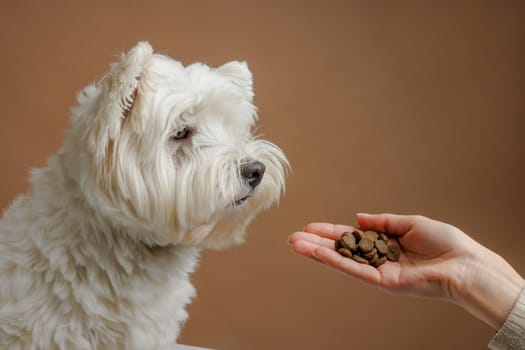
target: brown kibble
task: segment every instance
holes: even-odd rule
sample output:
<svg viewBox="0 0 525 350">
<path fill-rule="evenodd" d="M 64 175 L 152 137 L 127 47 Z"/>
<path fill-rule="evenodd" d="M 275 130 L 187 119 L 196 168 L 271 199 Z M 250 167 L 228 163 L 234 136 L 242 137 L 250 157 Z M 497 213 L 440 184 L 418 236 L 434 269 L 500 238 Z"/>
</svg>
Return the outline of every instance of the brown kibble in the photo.
<svg viewBox="0 0 525 350">
<path fill-rule="evenodd" d="M 339 249 L 343 248 L 342 244 L 340 240 L 341 239 L 337 239 L 336 241 L 335 239 L 334 246 L 335 251 L 339 251 Z"/>
<path fill-rule="evenodd" d="M 357 250 L 356 237 L 349 233 L 350 232 L 346 232 L 341 236 L 340 241 L 341 246 L 354 252 Z"/>
<path fill-rule="evenodd" d="M 388 236 L 387 234 L 370 230 L 364 231 L 356 229 L 351 232 L 344 232 L 335 244 L 336 251 L 343 256 L 350 258 L 357 262 L 373 266 L 377 268 L 383 264 L 388 260 L 393 261 L 398 261 L 400 254 L 400 246 L 393 244 L 388 245 Z"/>
<path fill-rule="evenodd" d="M 357 230 L 352 231 L 352 235 L 355 237 L 356 243 L 360 243 L 360 242 L 363 238 L 363 232 L 361 230 L 355 229 Z"/>
<path fill-rule="evenodd" d="M 378 258 L 376 262 L 373 264 L 371 264 L 375 267 L 378 267 L 385 263 L 387 261 L 387 257 L 385 256 Z"/>
<path fill-rule="evenodd" d="M 388 250 L 388 248 L 387 244 L 384 240 L 380 239 L 379 239 L 374 242 L 374 243 L 377 250 L 381 255 L 386 255 Z"/>
<path fill-rule="evenodd" d="M 349 249 L 345 248 L 340 248 L 339 250 L 338 248 L 338 253 L 348 258 L 351 258 L 352 257 L 352 253 Z"/>
<path fill-rule="evenodd" d="M 374 247 L 374 242 L 371 240 L 367 238 L 363 238 L 359 243 L 359 247 L 360 249 L 363 253 L 367 253 L 371 251 Z"/>
<path fill-rule="evenodd" d="M 386 256 L 390 261 L 398 261 L 400 255 L 400 251 L 399 246 L 395 245 L 391 244 L 393 245 L 388 245 L 388 250 Z"/>
<path fill-rule="evenodd" d="M 368 265 L 369 264 L 368 260 L 357 255 L 353 255 L 352 258 L 353 260 L 358 262 L 361 263 Z"/>
<path fill-rule="evenodd" d="M 378 238 L 378 233 L 374 231 L 369 230 L 364 232 L 364 237 L 369 239 L 373 241 L 377 240 Z"/>
<path fill-rule="evenodd" d="M 367 259 L 370 260 L 376 255 L 377 255 L 377 250 L 378 249 L 374 248 L 369 252 L 367 253 L 363 253 L 362 256 Z"/>
</svg>

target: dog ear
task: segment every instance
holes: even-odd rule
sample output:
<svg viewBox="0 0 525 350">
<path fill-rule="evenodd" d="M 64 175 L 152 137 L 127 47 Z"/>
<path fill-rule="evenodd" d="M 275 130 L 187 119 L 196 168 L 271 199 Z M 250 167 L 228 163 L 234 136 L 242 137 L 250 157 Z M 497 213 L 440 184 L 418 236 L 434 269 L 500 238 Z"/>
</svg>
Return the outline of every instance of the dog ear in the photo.
<svg viewBox="0 0 525 350">
<path fill-rule="evenodd" d="M 138 90 L 140 80 L 146 65 L 149 61 L 153 53 L 152 48 L 148 42 L 139 42 L 126 54 L 122 54 L 120 61 L 112 64 L 110 72 L 105 78 L 103 84 L 105 90 L 105 96 L 109 98 L 108 105 L 110 114 L 109 117 L 120 118 L 120 121 L 128 117 L 131 112 Z"/>
<path fill-rule="evenodd" d="M 252 74 L 249 69 L 247 63 L 244 61 L 233 61 L 225 64 L 217 68 L 217 71 L 227 77 L 235 84 L 245 89 L 247 96 L 251 100 L 253 97 L 253 85 Z"/>
<path fill-rule="evenodd" d="M 98 87 L 98 96 L 94 113 L 94 120 L 90 121 L 91 137 L 91 147 L 101 155 L 112 141 L 118 137 L 123 124 L 130 115 L 132 111 L 135 101 L 140 94 L 140 82 L 144 77 L 145 69 L 153 54 L 152 48 L 148 42 L 138 42 L 127 54 L 121 54 L 120 61 L 113 63 L 108 74 L 103 78 Z"/>
</svg>

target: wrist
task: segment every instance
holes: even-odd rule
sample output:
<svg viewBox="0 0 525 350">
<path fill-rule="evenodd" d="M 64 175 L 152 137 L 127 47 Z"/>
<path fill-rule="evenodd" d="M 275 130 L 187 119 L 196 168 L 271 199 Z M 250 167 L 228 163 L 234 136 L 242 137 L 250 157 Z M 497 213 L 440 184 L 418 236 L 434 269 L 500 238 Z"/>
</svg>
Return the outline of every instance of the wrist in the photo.
<svg viewBox="0 0 525 350">
<path fill-rule="evenodd" d="M 468 258 L 460 280 L 452 287 L 456 294 L 454 301 L 476 317 L 483 321 L 496 330 L 500 329 L 512 309 L 525 285 L 525 280 L 500 256 L 484 247 L 476 252 L 478 253 Z"/>
</svg>

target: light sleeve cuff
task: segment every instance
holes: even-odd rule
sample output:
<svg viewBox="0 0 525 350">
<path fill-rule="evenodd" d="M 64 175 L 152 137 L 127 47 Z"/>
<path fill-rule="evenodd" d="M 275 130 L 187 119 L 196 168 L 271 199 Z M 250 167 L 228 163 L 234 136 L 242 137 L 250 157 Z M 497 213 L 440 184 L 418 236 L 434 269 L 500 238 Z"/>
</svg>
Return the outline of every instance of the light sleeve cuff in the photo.
<svg viewBox="0 0 525 350">
<path fill-rule="evenodd" d="M 491 340 L 488 345 L 489 349 L 494 350 L 525 350 L 525 289 L 523 289 L 520 294 L 513 308 L 509 314 L 502 327 Z"/>
</svg>

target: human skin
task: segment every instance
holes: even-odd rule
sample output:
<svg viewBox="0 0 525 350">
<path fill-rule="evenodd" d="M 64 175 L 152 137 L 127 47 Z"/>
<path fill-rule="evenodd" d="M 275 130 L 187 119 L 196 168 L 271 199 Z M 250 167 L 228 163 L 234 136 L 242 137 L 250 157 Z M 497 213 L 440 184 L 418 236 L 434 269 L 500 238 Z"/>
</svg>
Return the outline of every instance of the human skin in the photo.
<svg viewBox="0 0 525 350">
<path fill-rule="evenodd" d="M 417 215 L 371 214 L 357 214 L 357 222 L 360 229 L 384 232 L 398 239 L 389 238 L 391 242 L 399 244 L 401 252 L 399 260 L 395 262 L 390 261 L 376 268 L 353 261 L 338 254 L 334 249 L 334 242 L 346 231 L 351 231 L 355 227 L 328 223 L 310 223 L 302 231 L 294 233 L 287 238 L 293 252 L 312 259 L 371 285 L 395 294 L 439 299 L 455 303 L 495 329 L 500 329 L 525 285 L 525 281 L 502 257 L 480 244 L 456 227 L 448 224 Z"/>
</svg>

